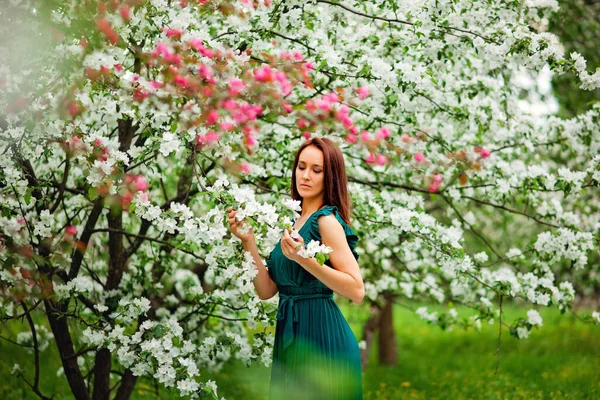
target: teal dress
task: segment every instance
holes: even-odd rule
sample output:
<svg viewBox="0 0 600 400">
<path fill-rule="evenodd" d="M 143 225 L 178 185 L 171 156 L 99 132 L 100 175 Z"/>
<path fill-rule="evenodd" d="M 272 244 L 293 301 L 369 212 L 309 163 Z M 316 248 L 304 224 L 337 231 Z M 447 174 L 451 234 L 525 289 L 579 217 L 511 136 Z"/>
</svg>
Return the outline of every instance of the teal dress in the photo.
<svg viewBox="0 0 600 400">
<path fill-rule="evenodd" d="M 267 267 L 270 277 L 277 285 L 279 292 L 279 300 L 271 376 L 270 400 L 289 399 L 357 400 L 362 398 L 362 378 L 360 352 L 356 338 L 333 298 L 333 291 L 322 283 L 298 264 L 283 255 L 280 245 L 278 243 L 267 260 Z M 354 248 L 359 238 L 340 216 L 335 206 L 327 206 L 312 214 L 298 232 L 307 244 L 312 240 L 322 241 L 318 226 L 318 217 L 333 214 L 343 227 L 350 248 L 356 259 L 359 257 Z M 332 267 L 328 261 L 325 266 Z"/>
</svg>

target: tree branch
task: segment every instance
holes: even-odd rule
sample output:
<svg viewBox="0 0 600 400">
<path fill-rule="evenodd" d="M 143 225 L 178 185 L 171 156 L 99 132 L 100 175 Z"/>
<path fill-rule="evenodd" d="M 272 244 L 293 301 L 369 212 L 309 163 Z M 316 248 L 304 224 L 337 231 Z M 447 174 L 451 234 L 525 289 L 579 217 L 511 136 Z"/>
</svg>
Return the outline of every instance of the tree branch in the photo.
<svg viewBox="0 0 600 400">
<path fill-rule="evenodd" d="M 466 198 L 475 202 L 493 207 L 504 210 L 511 213 L 522 215 L 537 222 L 537 223 L 555 228 L 560 228 L 560 226 L 543 221 L 529 214 L 522 212 L 518 210 L 511 209 L 501 205 L 496 204 L 479 199 L 469 196 L 462 196 L 462 198 Z"/>
</svg>

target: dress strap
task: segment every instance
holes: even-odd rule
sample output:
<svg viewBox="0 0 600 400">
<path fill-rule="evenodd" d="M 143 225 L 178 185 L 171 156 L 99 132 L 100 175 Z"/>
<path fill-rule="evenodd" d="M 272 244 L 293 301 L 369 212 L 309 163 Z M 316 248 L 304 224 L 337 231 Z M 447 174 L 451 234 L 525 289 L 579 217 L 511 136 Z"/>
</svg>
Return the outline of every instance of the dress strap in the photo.
<svg viewBox="0 0 600 400">
<path fill-rule="evenodd" d="M 355 249 L 355 247 L 358 241 L 358 237 L 353 230 L 340 215 L 336 206 L 327 206 L 317 211 L 311 216 L 311 220 L 306 222 L 311 222 L 311 227 L 314 233 L 320 238 L 320 234 L 318 222 L 319 216 L 334 215 L 343 228 L 348 244 L 356 260 L 359 256 Z"/>
</svg>

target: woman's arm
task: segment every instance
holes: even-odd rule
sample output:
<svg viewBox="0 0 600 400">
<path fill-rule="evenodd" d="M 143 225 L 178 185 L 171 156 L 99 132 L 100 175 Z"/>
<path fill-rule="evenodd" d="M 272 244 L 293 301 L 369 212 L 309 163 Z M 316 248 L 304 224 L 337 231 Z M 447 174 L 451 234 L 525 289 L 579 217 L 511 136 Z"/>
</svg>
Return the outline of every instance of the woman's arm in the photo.
<svg viewBox="0 0 600 400">
<path fill-rule="evenodd" d="M 285 232 L 282 241 L 282 250 L 287 257 L 297 262 L 310 273 L 333 291 L 343 296 L 348 298 L 355 303 L 361 303 L 364 297 L 364 286 L 360 270 L 348 244 L 346 238 L 343 228 L 337 219 L 332 215 L 327 215 L 319 218 L 318 222 L 323 244 L 330 246 L 334 250 L 329 255 L 333 268 L 318 263 L 315 258 L 307 259 L 297 255 L 296 242 Z"/>
<path fill-rule="evenodd" d="M 260 257 L 254 236 L 251 237 L 251 238 L 242 242 L 244 249 L 251 253 L 258 270 L 258 275 L 254 278 L 253 283 L 256 289 L 258 295 L 261 300 L 267 300 L 274 296 L 278 291 L 277 286 L 273 280 L 270 277 L 267 270 Z"/>
</svg>

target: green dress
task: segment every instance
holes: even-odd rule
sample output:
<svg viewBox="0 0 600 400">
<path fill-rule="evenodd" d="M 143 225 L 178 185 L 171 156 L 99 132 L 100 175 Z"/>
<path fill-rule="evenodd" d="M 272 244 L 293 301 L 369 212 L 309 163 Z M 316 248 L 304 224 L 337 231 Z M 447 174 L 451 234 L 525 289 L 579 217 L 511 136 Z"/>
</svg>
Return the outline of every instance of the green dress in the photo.
<svg viewBox="0 0 600 400">
<path fill-rule="evenodd" d="M 273 355 L 270 390 L 270 399 L 296 399 L 353 400 L 362 399 L 362 378 L 360 352 L 356 338 L 334 300 L 332 291 L 298 264 L 283 255 L 280 245 L 278 243 L 267 260 L 267 266 L 270 277 L 277 285 L 279 292 L 279 303 Z M 359 238 L 340 216 L 335 206 L 327 206 L 312 214 L 298 232 L 307 244 L 312 240 L 322 241 L 317 222 L 320 216 L 333 214 L 343 227 L 350 248 L 356 259 L 358 255 L 354 249 Z M 325 265 L 331 267 L 330 263 Z"/>
</svg>

